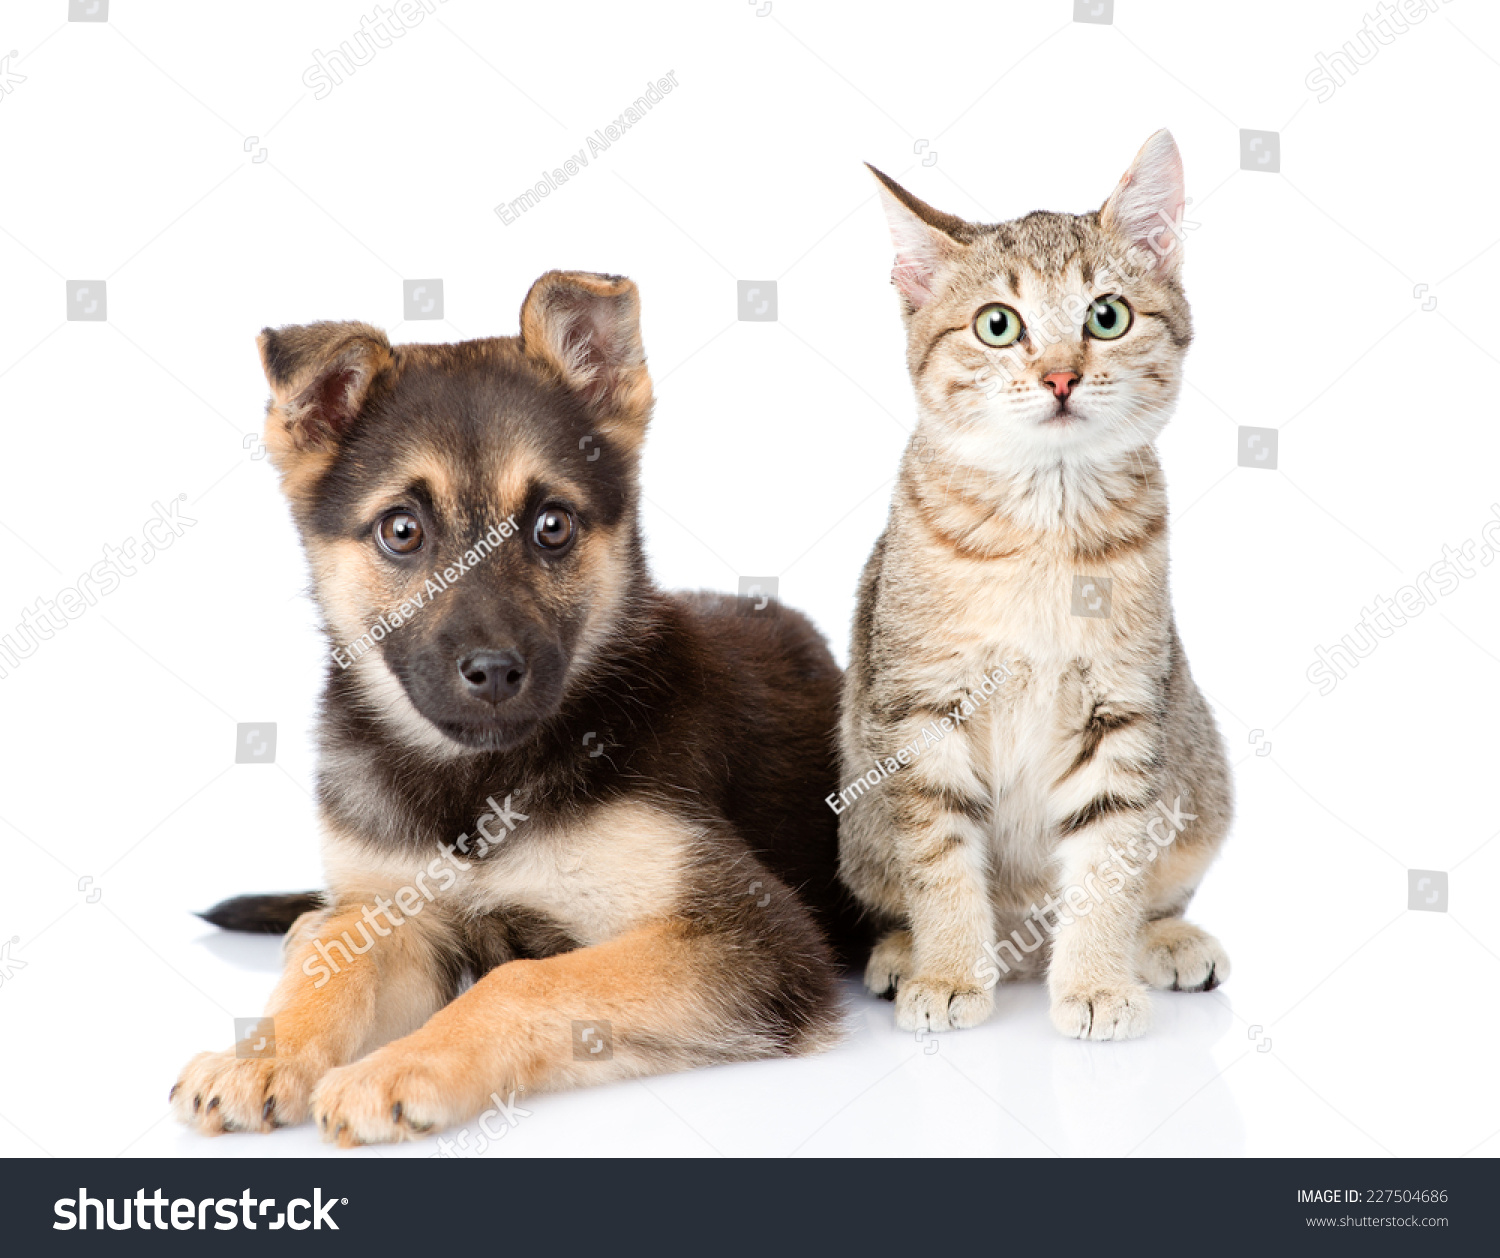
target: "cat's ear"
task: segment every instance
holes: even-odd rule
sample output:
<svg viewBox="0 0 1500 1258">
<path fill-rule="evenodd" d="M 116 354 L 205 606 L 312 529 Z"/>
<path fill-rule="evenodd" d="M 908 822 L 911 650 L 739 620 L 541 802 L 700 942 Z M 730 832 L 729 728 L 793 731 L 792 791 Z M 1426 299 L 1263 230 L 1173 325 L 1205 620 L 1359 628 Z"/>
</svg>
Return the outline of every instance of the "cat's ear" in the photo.
<svg viewBox="0 0 1500 1258">
<path fill-rule="evenodd" d="M 1164 128 L 1151 136 L 1141 148 L 1130 167 L 1100 211 L 1100 224 L 1130 250 L 1137 250 L 1160 275 L 1175 275 L 1181 265 L 1182 243 L 1178 226 L 1182 220 L 1185 203 L 1183 167 L 1179 151 L 1169 131 Z"/>
<path fill-rule="evenodd" d="M 897 250 L 891 279 L 902 295 L 905 313 L 909 316 L 927 303 L 934 293 L 938 274 L 962 252 L 970 229 L 964 220 L 935 209 L 913 195 L 875 167 L 866 164 L 879 183 L 881 203 Z"/>
</svg>

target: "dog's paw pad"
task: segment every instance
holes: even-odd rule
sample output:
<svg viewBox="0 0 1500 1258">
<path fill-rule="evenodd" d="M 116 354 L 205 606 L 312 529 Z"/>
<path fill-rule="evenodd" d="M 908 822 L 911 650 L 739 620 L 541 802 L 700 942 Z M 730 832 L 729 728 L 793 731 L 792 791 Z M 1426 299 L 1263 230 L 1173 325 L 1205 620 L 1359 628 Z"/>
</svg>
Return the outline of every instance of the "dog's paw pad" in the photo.
<svg viewBox="0 0 1500 1258">
<path fill-rule="evenodd" d="M 1123 1040 L 1139 1037 L 1149 1028 L 1151 1016 L 1149 994 L 1143 985 L 1122 986 L 1064 993 L 1055 997 L 1051 1007 L 1051 1018 L 1055 1027 L 1063 1034 L 1072 1038 L 1095 1040 Z"/>
<path fill-rule="evenodd" d="M 939 1032 L 976 1026 L 987 1019 L 993 1008 L 993 994 L 970 983 L 958 984 L 948 980 L 918 977 L 901 982 L 896 991 L 896 1023 L 899 1029 L 911 1031 L 923 1030 Z"/>
<path fill-rule="evenodd" d="M 264 1132 L 305 1121 L 316 1073 L 306 1063 L 292 1058 L 241 1058 L 230 1052 L 204 1052 L 189 1061 L 167 1097 L 174 1116 L 183 1123 L 211 1136 L 233 1132 Z"/>
<path fill-rule="evenodd" d="M 314 1119 L 324 1140 L 345 1147 L 416 1139 L 450 1120 L 434 1074 L 421 1064 L 377 1052 L 360 1061 L 330 1072 L 319 1083 L 310 1102 Z"/>
</svg>

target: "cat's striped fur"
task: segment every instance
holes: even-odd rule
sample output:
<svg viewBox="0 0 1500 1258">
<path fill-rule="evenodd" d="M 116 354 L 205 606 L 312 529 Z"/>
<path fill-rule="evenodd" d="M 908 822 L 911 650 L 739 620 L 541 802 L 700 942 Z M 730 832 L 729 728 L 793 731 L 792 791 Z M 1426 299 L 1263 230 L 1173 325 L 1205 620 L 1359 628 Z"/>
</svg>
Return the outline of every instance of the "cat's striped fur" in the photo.
<svg viewBox="0 0 1500 1258">
<path fill-rule="evenodd" d="M 843 780 L 888 757 L 978 689 L 981 678 L 1003 664 L 1012 676 L 951 733 L 840 813 L 841 869 L 846 882 L 887 929 L 867 968 L 869 987 L 894 997 L 899 1027 L 936 1030 L 972 1026 L 990 1014 L 997 979 L 1047 975 L 1055 1025 L 1067 1035 L 1098 1039 L 1135 1037 L 1149 1024 L 1147 987 L 1213 988 L 1229 973 L 1224 949 L 1181 916 L 1229 827 L 1230 777 L 1214 721 L 1189 672 L 1169 603 L 1166 488 L 1153 443 L 1174 407 L 1192 327 L 1179 275 L 1182 174 L 1175 143 L 1162 131 L 1150 139 L 1101 212 L 1079 215 L 1041 213 L 981 228 L 932 209 L 877 172 L 898 252 L 893 278 L 901 297 L 920 420 L 903 460 L 887 526 L 864 571 L 843 696 Z M 1016 345 L 995 349 L 975 332 L 976 312 L 997 301 L 1013 309 L 1027 329 Z M 1085 329 L 1093 301 L 1118 296 L 1131 308 L 1131 324 L 1118 339 L 1102 340 Z"/>
</svg>

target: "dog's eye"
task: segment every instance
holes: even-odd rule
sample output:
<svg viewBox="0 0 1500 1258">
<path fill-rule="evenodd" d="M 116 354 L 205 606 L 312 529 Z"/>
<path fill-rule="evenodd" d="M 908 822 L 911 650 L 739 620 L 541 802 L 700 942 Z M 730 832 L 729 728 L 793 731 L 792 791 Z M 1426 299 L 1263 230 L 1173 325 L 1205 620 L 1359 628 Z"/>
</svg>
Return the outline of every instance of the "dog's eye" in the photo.
<svg viewBox="0 0 1500 1258">
<path fill-rule="evenodd" d="M 416 517 L 406 511 L 395 511 L 384 516 L 377 525 L 376 534 L 378 543 L 383 550 L 394 556 L 407 556 L 420 548 L 423 538 L 423 529 Z"/>
<path fill-rule="evenodd" d="M 575 522 L 571 513 L 560 507 L 549 507 L 543 509 L 536 518 L 533 535 L 536 543 L 544 549 L 557 550 L 564 548 L 572 541 L 575 530 Z"/>
</svg>

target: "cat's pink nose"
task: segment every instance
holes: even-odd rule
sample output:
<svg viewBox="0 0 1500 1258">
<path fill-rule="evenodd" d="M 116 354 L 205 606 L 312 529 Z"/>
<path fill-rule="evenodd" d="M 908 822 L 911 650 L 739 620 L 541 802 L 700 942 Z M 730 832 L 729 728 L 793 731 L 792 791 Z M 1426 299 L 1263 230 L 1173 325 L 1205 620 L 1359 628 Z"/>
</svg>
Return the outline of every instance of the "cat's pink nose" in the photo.
<svg viewBox="0 0 1500 1258">
<path fill-rule="evenodd" d="M 1058 399 L 1066 399 L 1079 379 L 1079 374 L 1074 371 L 1068 370 L 1049 373 L 1043 377 L 1043 381 Z"/>
</svg>

